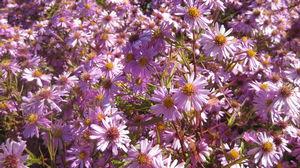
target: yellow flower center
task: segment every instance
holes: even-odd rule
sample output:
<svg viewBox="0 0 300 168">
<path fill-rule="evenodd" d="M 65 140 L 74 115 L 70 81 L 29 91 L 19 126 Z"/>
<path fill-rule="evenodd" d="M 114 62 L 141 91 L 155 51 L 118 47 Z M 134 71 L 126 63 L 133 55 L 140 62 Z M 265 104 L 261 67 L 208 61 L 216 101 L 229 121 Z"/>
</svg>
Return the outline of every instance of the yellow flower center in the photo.
<svg viewBox="0 0 300 168">
<path fill-rule="evenodd" d="M 104 95 L 100 93 L 101 94 L 99 94 L 95 97 L 96 101 L 102 101 L 104 97 Z"/>
<path fill-rule="evenodd" d="M 166 127 L 165 127 L 164 123 L 160 122 L 157 124 L 157 128 L 158 132 L 160 132 L 164 131 Z"/>
<path fill-rule="evenodd" d="M 101 40 L 105 41 L 109 39 L 109 35 L 107 33 L 103 33 L 101 36 Z"/>
<path fill-rule="evenodd" d="M 243 42 L 247 42 L 248 38 L 247 36 L 244 36 L 241 38 Z"/>
<path fill-rule="evenodd" d="M 188 15 L 193 18 L 198 18 L 200 15 L 201 14 L 199 10 L 195 7 L 189 7 L 187 11 Z"/>
<path fill-rule="evenodd" d="M 83 151 L 81 151 L 78 156 L 78 157 L 80 160 L 84 160 L 86 158 L 87 154 Z"/>
<path fill-rule="evenodd" d="M 6 102 L 0 102 L 0 110 L 4 110 L 8 108 L 8 106 Z"/>
<path fill-rule="evenodd" d="M 256 52 L 252 49 L 248 49 L 250 50 L 247 50 L 247 55 L 252 58 L 256 56 Z"/>
<path fill-rule="evenodd" d="M 147 166 L 145 165 L 151 165 L 151 161 L 147 155 L 143 153 L 140 153 L 137 158 L 137 162 L 141 165 Z"/>
<path fill-rule="evenodd" d="M 174 106 L 174 103 L 173 98 L 169 95 L 167 96 L 166 97 L 163 101 L 163 105 L 167 108 L 170 108 Z"/>
<path fill-rule="evenodd" d="M 38 119 L 38 115 L 36 114 L 30 114 L 27 119 L 27 121 L 31 124 L 35 124 L 36 123 Z"/>
<path fill-rule="evenodd" d="M 41 71 L 37 70 L 36 69 L 33 73 L 33 77 L 41 77 L 43 74 Z"/>
<path fill-rule="evenodd" d="M 98 113 L 97 115 L 97 119 L 100 123 L 105 117 L 106 116 L 101 113 Z"/>
<path fill-rule="evenodd" d="M 114 64 L 111 62 L 107 62 L 105 66 L 108 71 L 110 71 L 114 68 Z"/>
<path fill-rule="evenodd" d="M 235 160 L 239 158 L 240 154 L 238 153 L 240 152 L 235 149 L 231 149 L 228 153 L 231 159 Z"/>
<path fill-rule="evenodd" d="M 273 144 L 270 142 L 264 142 L 262 145 L 262 150 L 265 152 L 269 152 L 273 151 Z"/>
<path fill-rule="evenodd" d="M 91 125 L 92 122 L 91 119 L 87 118 L 84 120 L 84 124 L 87 126 Z"/>
<path fill-rule="evenodd" d="M 266 83 L 262 83 L 261 85 L 260 83 L 260 88 L 264 90 L 265 90 L 269 89 L 269 85 Z"/>
<path fill-rule="evenodd" d="M 217 35 L 214 40 L 216 45 L 220 46 L 224 45 L 227 41 L 226 37 L 224 35 L 220 34 L 221 35 Z"/>
<path fill-rule="evenodd" d="M 183 86 L 182 91 L 183 93 L 189 96 L 193 95 L 195 92 L 195 88 L 193 84 L 191 83 L 187 83 Z"/>
</svg>

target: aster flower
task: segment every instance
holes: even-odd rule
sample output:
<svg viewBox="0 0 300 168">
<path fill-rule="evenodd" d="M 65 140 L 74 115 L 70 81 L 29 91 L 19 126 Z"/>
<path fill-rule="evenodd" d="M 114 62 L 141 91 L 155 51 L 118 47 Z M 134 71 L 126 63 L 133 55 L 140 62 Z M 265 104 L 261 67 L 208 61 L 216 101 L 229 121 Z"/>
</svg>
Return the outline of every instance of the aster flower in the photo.
<svg viewBox="0 0 300 168">
<path fill-rule="evenodd" d="M 210 14 L 208 10 L 206 8 L 204 4 L 200 4 L 198 1 L 194 2 L 194 0 L 185 0 L 184 2 L 186 3 L 186 7 L 184 7 L 178 6 L 175 12 L 175 15 L 183 15 L 184 17 L 185 22 L 186 22 L 190 25 L 192 29 L 204 29 L 208 28 L 208 24 L 209 24 L 212 22 L 204 16 Z"/>
<path fill-rule="evenodd" d="M 286 110 L 290 112 L 292 116 L 293 115 L 299 115 L 300 93 L 299 89 L 298 87 L 292 88 L 294 87 L 288 84 L 280 83 L 277 90 L 277 96 L 275 100 L 275 104 L 274 105 L 276 109 L 286 111 Z"/>
<path fill-rule="evenodd" d="M 158 155 L 158 157 L 154 158 L 155 160 L 154 159 L 155 163 L 155 166 L 153 167 L 158 168 L 184 168 L 185 163 L 183 162 L 178 164 L 178 160 L 177 159 L 173 160 L 172 159 L 170 154 L 169 157 L 165 159 L 163 159 L 162 155 Z"/>
<path fill-rule="evenodd" d="M 299 86 L 300 86 L 300 61 L 296 60 L 298 61 L 296 61 L 292 64 L 290 64 L 291 67 L 286 70 L 285 73 L 288 76 L 286 76 L 289 81 L 294 83 Z"/>
<path fill-rule="evenodd" d="M 220 28 L 219 29 L 219 25 L 217 23 L 214 28 L 214 30 L 208 29 L 201 37 L 200 42 L 203 46 L 203 49 L 207 56 L 211 56 L 216 57 L 220 60 L 224 58 L 229 58 L 230 55 L 233 56 L 236 49 L 235 45 L 234 44 L 234 37 L 232 36 L 228 36 L 232 31 L 232 29 L 229 29 L 227 32 L 222 24 Z"/>
<path fill-rule="evenodd" d="M 287 146 L 289 143 L 290 142 L 283 137 L 281 136 L 275 136 L 273 140 L 274 140 L 274 144 L 276 145 L 277 150 L 281 156 L 282 157 L 284 153 L 284 152 L 288 152 L 290 153 L 291 151 Z"/>
<path fill-rule="evenodd" d="M 35 80 L 38 86 L 42 87 L 43 86 L 43 82 L 41 81 L 47 82 L 45 83 L 50 83 L 51 79 L 51 76 L 49 75 L 43 74 L 43 72 L 41 72 L 41 71 L 37 69 L 37 70 L 28 69 L 26 68 L 23 73 L 22 78 L 28 81 L 33 81 Z"/>
<path fill-rule="evenodd" d="M 25 166 L 25 161 L 26 161 L 28 156 L 27 155 L 23 155 L 23 153 L 26 147 L 26 141 L 23 141 L 21 140 L 18 142 L 11 140 L 7 139 L 5 143 L 2 144 L 0 148 L 1 148 L 2 152 L 0 154 L 0 167 L 7 168 L 27 168 L 26 164 Z"/>
<path fill-rule="evenodd" d="M 107 150 L 108 149 L 112 150 L 113 155 L 118 155 L 118 148 L 122 149 L 125 153 L 129 150 L 127 148 L 130 142 L 130 140 L 128 136 L 129 132 L 130 131 L 126 130 L 126 126 L 118 121 L 114 118 L 108 118 L 102 121 L 103 126 L 95 125 L 97 124 L 92 124 L 91 127 L 93 130 L 93 134 L 89 137 L 92 139 L 97 139 L 97 149 L 103 152 Z"/>
<path fill-rule="evenodd" d="M 225 8 L 227 7 L 225 7 L 223 2 L 220 0 L 204 0 L 204 4 L 210 7 L 210 9 L 220 9 L 221 11 L 225 11 Z"/>
<path fill-rule="evenodd" d="M 117 76 L 122 72 L 122 68 L 123 68 L 121 64 L 120 65 L 120 60 L 117 58 L 113 59 L 107 58 L 103 58 L 103 59 L 99 64 L 99 66 L 101 70 L 103 75 L 106 76 Z"/>
<path fill-rule="evenodd" d="M 74 147 L 70 148 L 67 152 L 68 156 L 66 158 L 67 161 L 70 162 L 71 162 L 71 168 L 78 168 L 76 167 L 84 168 L 82 167 L 88 168 L 92 167 L 92 159 L 90 155 L 91 153 L 89 147 L 82 146 L 76 145 Z"/>
<path fill-rule="evenodd" d="M 165 121 L 166 120 L 172 120 L 174 121 L 181 118 L 182 116 L 175 105 L 174 95 L 173 97 L 172 92 L 171 90 L 169 94 L 167 90 L 165 87 L 161 87 L 154 91 L 154 94 L 152 98 L 151 99 L 152 101 L 159 102 L 159 104 L 157 104 L 151 107 L 151 110 L 158 116 L 163 115 Z"/>
<path fill-rule="evenodd" d="M 32 113 L 27 113 L 25 117 L 26 117 L 26 125 L 25 123 L 23 134 L 25 138 L 27 138 L 35 136 L 38 138 L 39 138 L 39 127 L 47 128 L 51 126 L 50 125 L 51 121 L 44 117 L 46 116 L 40 112 L 35 112 L 37 113 L 30 112 Z"/>
<path fill-rule="evenodd" d="M 247 67 L 252 71 L 258 70 L 261 66 L 261 63 L 258 61 L 257 56 L 258 55 L 256 51 L 254 49 L 250 48 L 248 48 L 239 55 L 238 54 L 239 60 L 242 60 L 242 65 L 243 67 Z"/>
<path fill-rule="evenodd" d="M 79 79 L 75 76 L 71 76 L 71 73 L 69 72 L 62 72 L 64 73 L 58 76 L 59 77 L 54 77 L 54 78 L 57 82 L 57 84 L 67 90 L 71 89 L 73 87 L 77 84 L 78 80 Z"/>
<path fill-rule="evenodd" d="M 220 158 L 221 164 L 224 166 L 232 162 L 241 158 L 242 152 L 242 150 L 236 143 L 233 148 L 230 148 L 228 144 L 224 144 L 225 150 L 226 153 Z M 232 168 L 242 168 L 247 167 L 247 164 L 245 159 L 244 161 L 238 164 L 235 164 L 230 167 Z"/>
<path fill-rule="evenodd" d="M 199 111 L 201 110 L 203 105 L 207 103 L 209 93 L 211 93 L 204 87 L 208 84 L 207 83 L 204 78 L 199 76 L 195 78 L 194 74 L 187 76 L 187 79 L 181 78 L 179 82 L 180 82 L 181 86 L 176 92 L 174 96 L 175 100 L 175 103 L 179 109 L 182 109 L 186 111 L 190 111 L 193 109 L 197 110 L 195 111 Z"/>
<path fill-rule="evenodd" d="M 24 100 L 28 102 L 25 106 L 27 108 L 32 109 L 35 111 L 37 108 L 42 110 L 46 108 L 47 106 L 51 108 L 49 109 L 54 109 L 58 111 L 62 111 L 60 107 L 58 105 L 59 102 L 63 102 L 64 101 L 62 98 L 65 94 L 67 92 L 59 90 L 58 91 L 57 87 L 46 87 L 39 89 L 37 93 L 31 97 L 27 98 L 28 97 L 23 97 L 23 101 Z"/>
<path fill-rule="evenodd" d="M 52 124 L 49 129 L 50 129 L 51 139 L 49 133 L 44 134 L 43 137 L 45 144 L 52 144 L 55 149 L 63 149 L 65 143 L 71 142 L 73 139 L 73 135 L 71 130 L 71 126 L 63 123 L 61 120 L 60 120 L 55 123 L 52 123 Z"/>
<path fill-rule="evenodd" d="M 130 161 L 128 168 L 134 168 L 138 167 L 141 168 L 145 168 L 154 167 L 154 159 L 160 155 L 161 155 L 161 150 L 159 149 L 159 145 L 155 145 L 153 148 L 153 142 L 146 139 L 140 141 L 140 147 L 138 150 L 136 147 L 132 146 L 128 152 L 128 161 Z"/>
<path fill-rule="evenodd" d="M 76 31 L 72 31 L 70 34 L 70 37 L 68 38 L 67 43 L 71 48 L 73 48 L 77 45 L 81 46 L 85 44 L 87 44 L 88 40 L 86 39 L 88 39 L 88 35 L 86 34 L 87 33 L 79 30 L 74 30 Z"/>
<path fill-rule="evenodd" d="M 203 140 L 199 141 L 195 143 L 195 142 L 190 143 L 190 147 L 192 152 L 193 152 L 192 159 L 192 163 L 196 165 L 196 163 L 202 162 L 206 162 L 207 160 L 207 156 L 208 158 L 211 152 L 212 152 L 212 148 L 208 146 L 208 144 Z"/>
<path fill-rule="evenodd" d="M 254 139 L 254 141 L 258 146 L 248 151 L 249 156 L 250 155 L 254 155 L 254 162 L 264 167 L 270 167 L 276 164 L 280 158 L 279 154 L 276 149 L 276 145 L 275 145 L 273 137 L 267 136 L 268 135 L 264 132 L 259 132 L 257 135 L 257 139 Z"/>
</svg>

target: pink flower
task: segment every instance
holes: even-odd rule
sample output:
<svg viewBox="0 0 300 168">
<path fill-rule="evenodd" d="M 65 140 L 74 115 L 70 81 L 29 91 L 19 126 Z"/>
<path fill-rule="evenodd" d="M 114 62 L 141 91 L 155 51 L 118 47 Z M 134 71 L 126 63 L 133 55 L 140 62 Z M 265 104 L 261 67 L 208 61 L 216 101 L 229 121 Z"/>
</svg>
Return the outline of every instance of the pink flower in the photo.
<svg viewBox="0 0 300 168">
<path fill-rule="evenodd" d="M 183 78 L 179 81 L 181 83 L 181 87 L 177 91 L 174 96 L 175 98 L 175 103 L 179 109 L 182 109 L 186 111 L 190 111 L 193 109 L 197 110 L 195 111 L 199 111 L 202 109 L 203 105 L 207 103 L 209 92 L 210 94 L 209 90 L 205 89 L 205 87 L 207 83 L 205 79 L 201 77 L 197 77 L 195 78 L 194 74 L 187 76 L 187 79 Z"/>
<path fill-rule="evenodd" d="M 201 37 L 200 42 L 203 46 L 203 49 L 207 56 L 211 56 L 215 57 L 220 60 L 224 58 L 229 58 L 229 57 L 234 55 L 234 50 L 235 52 L 236 48 L 234 44 L 234 37 L 232 36 L 228 36 L 232 31 L 232 29 L 229 29 L 227 32 L 222 24 L 220 28 L 219 29 L 219 25 L 217 23 L 214 28 L 214 30 L 208 29 Z"/>
<path fill-rule="evenodd" d="M 27 168 L 27 166 L 25 166 L 25 162 L 28 156 L 26 155 L 22 155 L 22 154 L 26 147 L 26 141 L 19 140 L 21 141 L 19 142 L 7 139 L 6 142 L 1 145 L 0 150 L 1 148 L 0 159 L 0 167 L 3 168 Z"/>
<path fill-rule="evenodd" d="M 277 163 L 280 158 L 278 151 L 277 153 L 275 142 L 274 144 L 274 139 L 266 134 L 265 132 L 259 132 L 257 136 L 257 140 L 256 138 L 254 142 L 259 146 L 254 148 L 249 151 L 248 152 L 249 155 L 254 155 L 254 161 L 255 163 L 265 167 L 271 167 Z"/>
<path fill-rule="evenodd" d="M 40 70 L 36 69 L 37 70 L 28 69 L 26 68 L 23 73 L 22 78 L 28 81 L 36 81 L 37 85 L 40 87 L 44 86 L 43 85 L 43 81 L 47 83 L 50 83 L 51 79 L 51 76 L 50 75 L 42 74 L 44 73 Z"/>
<path fill-rule="evenodd" d="M 154 94 L 152 98 L 151 99 L 152 101 L 159 102 L 159 103 L 151 107 L 151 110 L 158 116 L 163 115 L 165 121 L 166 120 L 172 120 L 174 121 L 181 118 L 182 117 L 175 104 L 174 95 L 173 97 L 171 90 L 169 94 L 168 91 L 165 87 L 159 87 L 158 89 L 154 91 Z"/>
<path fill-rule="evenodd" d="M 128 168 L 137 168 L 135 167 L 144 168 L 149 168 L 154 166 L 154 159 L 160 155 L 161 155 L 161 150 L 159 149 L 159 145 L 155 145 L 153 148 L 153 142 L 146 139 L 140 141 L 140 148 L 138 149 L 132 145 L 131 148 L 128 152 L 128 160 L 131 162 Z"/>
<path fill-rule="evenodd" d="M 211 13 L 207 10 L 205 5 L 198 2 L 197 1 L 195 2 L 192 0 L 185 0 L 186 6 L 184 7 L 178 6 L 176 10 L 175 8 L 175 15 L 183 15 L 184 17 L 184 21 L 188 23 L 191 27 L 193 29 L 204 29 L 208 28 L 208 24 L 209 24 L 212 22 L 206 18 L 205 15 L 207 15 Z"/>
<path fill-rule="evenodd" d="M 107 150 L 108 148 L 112 150 L 113 155 L 118 155 L 118 148 L 122 149 L 125 153 L 129 150 L 127 148 L 130 142 L 130 140 L 128 136 L 129 132 L 126 128 L 127 126 L 123 124 L 119 121 L 114 118 L 106 118 L 106 119 L 102 121 L 103 126 L 95 125 L 97 124 L 92 124 L 91 127 L 93 130 L 93 134 L 89 137 L 92 139 L 96 139 L 97 141 L 97 149 L 102 151 L 102 152 Z"/>
</svg>

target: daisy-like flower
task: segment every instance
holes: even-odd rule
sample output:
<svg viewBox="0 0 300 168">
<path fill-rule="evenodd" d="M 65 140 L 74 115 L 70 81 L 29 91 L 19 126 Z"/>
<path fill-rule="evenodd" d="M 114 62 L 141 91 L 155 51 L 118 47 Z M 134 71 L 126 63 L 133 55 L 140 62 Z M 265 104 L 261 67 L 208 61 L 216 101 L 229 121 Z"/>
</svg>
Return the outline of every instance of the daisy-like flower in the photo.
<svg viewBox="0 0 300 168">
<path fill-rule="evenodd" d="M 146 139 L 140 141 L 140 148 L 138 149 L 132 145 L 131 148 L 128 152 L 128 159 L 130 162 L 130 166 L 129 164 L 128 168 L 137 168 L 135 167 L 143 168 L 147 168 L 154 167 L 154 160 L 157 156 L 161 155 L 161 150 L 159 149 L 159 145 L 157 145 L 153 147 L 153 142 Z"/>
<path fill-rule="evenodd" d="M 258 69 L 262 66 L 260 62 L 258 61 L 257 56 L 258 54 L 256 53 L 258 52 L 251 48 L 247 48 L 249 49 L 243 49 L 246 51 L 244 51 L 239 55 L 239 59 L 243 60 L 242 61 L 242 62 L 243 67 L 247 67 L 250 69 L 248 70 L 254 71 Z"/>
<path fill-rule="evenodd" d="M 59 90 L 58 91 L 57 87 L 46 87 L 38 90 L 38 91 L 34 96 L 30 95 L 28 95 L 33 97 L 26 98 L 28 97 L 23 97 L 23 100 L 27 102 L 25 105 L 26 108 L 31 109 L 35 111 L 37 108 L 41 110 L 42 110 L 47 106 L 51 108 L 49 109 L 54 109 L 60 112 L 61 111 L 62 111 L 60 107 L 59 108 L 58 103 L 64 101 L 62 98 L 65 94 L 67 92 Z"/>
<path fill-rule="evenodd" d="M 274 142 L 280 155 L 281 155 L 282 157 L 284 152 L 288 152 L 290 153 L 291 151 L 287 146 L 289 142 L 289 141 L 284 138 L 285 137 L 279 136 L 275 136 L 274 138 Z"/>
<path fill-rule="evenodd" d="M 253 103 L 254 103 L 254 107 L 256 111 L 256 114 L 264 121 L 268 121 L 270 118 L 272 122 L 274 122 L 277 116 L 276 111 L 275 107 L 274 109 L 274 104 L 275 94 L 272 92 L 264 92 L 260 91 L 262 92 L 258 92 L 254 98 Z"/>
<path fill-rule="evenodd" d="M 105 10 L 101 12 L 100 17 L 101 21 L 101 25 L 105 26 L 103 27 L 109 29 L 118 28 L 120 26 L 119 19 L 117 16 L 116 12 L 114 11 L 108 12 Z"/>
<path fill-rule="evenodd" d="M 30 69 L 26 68 L 23 73 L 22 78 L 26 80 L 27 81 L 33 81 L 35 80 L 38 86 L 42 87 L 43 85 L 43 81 L 47 83 L 49 83 L 51 80 L 51 76 L 49 75 L 43 74 L 43 72 L 42 71 L 37 69 L 35 70 Z"/>
<path fill-rule="evenodd" d="M 280 158 L 279 154 L 276 150 L 276 145 L 275 145 L 273 137 L 267 136 L 266 132 L 259 132 L 256 139 L 255 137 L 253 140 L 259 146 L 254 148 L 249 151 L 248 152 L 249 155 L 254 155 L 254 162 L 264 167 L 271 167 L 277 163 Z"/>
<path fill-rule="evenodd" d="M 69 72 L 62 72 L 64 73 L 58 76 L 59 77 L 54 77 L 54 78 L 57 82 L 57 84 L 65 89 L 69 90 L 71 88 L 75 86 L 78 81 L 78 78 L 75 76 L 71 76 L 71 73 Z"/>
<path fill-rule="evenodd" d="M 27 165 L 26 167 L 25 162 L 28 156 L 27 155 L 23 155 L 23 151 L 25 150 L 26 146 L 26 142 L 21 140 L 18 142 L 11 140 L 7 139 L 5 143 L 2 144 L 0 148 L 2 152 L 1 154 L 0 152 L 0 167 L 3 168 L 27 168 Z"/>
<path fill-rule="evenodd" d="M 185 0 L 186 6 L 187 7 L 180 7 L 182 6 L 177 7 L 175 14 L 176 15 L 183 15 L 184 17 L 184 21 L 191 25 L 192 29 L 204 29 L 208 28 L 208 24 L 209 24 L 212 22 L 206 18 L 205 15 L 207 15 L 211 13 L 207 10 L 205 5 L 198 2 L 194 2 L 193 0 Z"/>
<path fill-rule="evenodd" d="M 285 71 L 285 74 L 288 76 L 286 76 L 289 81 L 294 83 L 299 86 L 300 86 L 300 61 L 298 60 L 296 61 L 292 64 L 290 65 L 291 67 Z"/>
<path fill-rule="evenodd" d="M 190 111 L 193 109 L 197 110 L 195 111 L 200 111 L 205 103 L 207 103 L 208 99 L 209 99 L 208 94 L 210 93 L 209 90 L 208 90 L 204 88 L 207 84 L 206 80 L 204 78 L 200 77 L 195 78 L 194 74 L 187 76 L 187 79 L 183 78 L 179 81 L 181 85 L 180 89 L 177 90 L 174 96 L 175 98 L 175 103 L 179 109 L 182 109 L 186 111 Z"/>
<path fill-rule="evenodd" d="M 91 127 L 93 130 L 92 135 L 89 137 L 92 139 L 97 139 L 97 149 L 102 151 L 102 152 L 108 149 L 108 148 L 112 150 L 113 155 L 118 155 L 118 148 L 121 148 L 124 152 L 128 152 L 127 146 L 129 145 L 130 141 L 129 136 L 128 138 L 129 131 L 125 129 L 127 126 L 121 123 L 117 120 L 114 118 L 106 118 L 106 119 L 102 121 L 103 126 L 95 125 L 97 124 L 92 124 Z"/>
<path fill-rule="evenodd" d="M 66 160 L 69 162 L 71 162 L 71 168 L 75 168 L 79 167 L 81 168 L 86 167 L 84 168 L 89 168 L 91 167 L 92 159 L 90 156 L 90 148 L 88 147 L 76 145 L 69 150 L 67 152 L 69 156 L 67 156 Z"/>
<path fill-rule="evenodd" d="M 122 71 L 122 64 L 121 64 L 119 59 L 117 58 L 113 59 L 113 60 L 107 57 L 108 58 L 103 59 L 100 63 L 99 66 L 101 70 L 103 75 L 106 76 L 111 76 L 109 77 L 119 75 Z"/>
<path fill-rule="evenodd" d="M 300 92 L 298 87 L 294 87 L 288 84 L 280 83 L 277 90 L 277 96 L 274 105 L 276 109 L 284 111 L 289 111 L 291 116 L 296 115 L 298 116 L 300 113 L 299 114 L 300 102 Z"/>
<path fill-rule="evenodd" d="M 232 162 L 241 158 L 242 150 L 236 143 L 233 148 L 230 148 L 228 144 L 224 144 L 224 145 L 226 152 L 220 159 L 222 165 L 224 166 Z M 243 162 L 236 164 L 232 165 L 231 168 L 242 168 L 246 167 L 247 163 L 246 165 L 246 160 L 243 161 Z"/>
<path fill-rule="evenodd" d="M 234 37 L 229 35 L 232 31 L 232 29 L 229 29 L 227 32 L 222 24 L 220 28 L 219 29 L 219 25 L 217 23 L 214 28 L 214 30 L 208 29 L 205 34 L 203 34 L 200 40 L 200 42 L 203 46 L 203 49 L 205 53 L 209 56 L 217 57 L 217 59 L 228 58 L 229 58 L 230 55 L 234 55 L 234 50 L 235 52 L 236 48 L 234 44 Z"/>
<path fill-rule="evenodd" d="M 223 11 L 224 12 L 226 7 L 225 7 L 223 2 L 220 0 L 204 0 L 205 5 L 209 6 L 211 9 L 219 9 Z"/>
<path fill-rule="evenodd" d="M 182 116 L 180 112 L 178 110 L 175 104 L 174 95 L 173 97 L 172 92 L 171 90 L 169 94 L 168 91 L 165 87 L 161 87 L 154 91 L 154 94 L 152 98 L 151 99 L 152 101 L 159 102 L 159 104 L 157 104 L 151 107 L 151 110 L 158 116 L 163 115 L 165 120 L 173 120 L 173 121 L 181 118 Z"/>
<path fill-rule="evenodd" d="M 75 30 L 74 32 L 73 30 L 70 34 L 70 36 L 67 41 L 68 47 L 69 45 L 72 49 L 73 48 L 77 45 L 82 46 L 83 44 L 87 44 L 88 40 L 86 39 L 88 39 L 88 35 L 84 32 L 83 31 Z"/>
<path fill-rule="evenodd" d="M 162 155 L 158 155 L 160 156 L 156 157 L 154 161 L 155 161 L 155 166 L 153 167 L 158 168 L 184 168 L 185 163 L 183 162 L 178 164 L 178 160 L 177 159 L 173 160 L 172 159 L 170 154 L 169 157 L 165 159 L 163 159 Z"/>
<path fill-rule="evenodd" d="M 208 146 L 208 145 L 204 140 L 200 140 L 202 141 L 199 141 L 195 143 L 196 142 L 192 142 L 188 145 L 190 145 L 190 148 L 193 153 L 192 158 L 192 163 L 195 164 L 201 162 L 206 162 L 207 160 L 207 156 L 208 158 L 212 151 L 212 148 Z"/>
<path fill-rule="evenodd" d="M 38 138 L 39 138 L 39 127 L 43 127 L 46 128 L 50 126 L 51 121 L 46 118 L 45 118 L 44 114 L 41 114 L 41 112 L 35 112 L 37 113 L 31 112 L 33 113 L 27 113 L 25 117 L 26 117 L 26 125 L 25 123 L 23 134 L 25 138 L 27 138 L 35 136 Z"/>
</svg>

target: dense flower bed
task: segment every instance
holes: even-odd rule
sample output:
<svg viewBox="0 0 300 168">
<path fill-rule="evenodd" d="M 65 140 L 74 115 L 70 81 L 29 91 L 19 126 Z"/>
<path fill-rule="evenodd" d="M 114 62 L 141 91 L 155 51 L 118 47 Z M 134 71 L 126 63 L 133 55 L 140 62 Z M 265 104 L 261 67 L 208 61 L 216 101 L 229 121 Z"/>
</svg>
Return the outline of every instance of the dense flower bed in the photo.
<svg viewBox="0 0 300 168">
<path fill-rule="evenodd" d="M 192 168 L 221 167 L 230 168 L 258 167 L 297 168 L 300 164 L 300 17 L 300 0 L 96 0 L 1 0 L 0 5 L 0 143 L 0 168 L 46 167 L 73 168 L 123 167 L 134 168 Z"/>
</svg>

